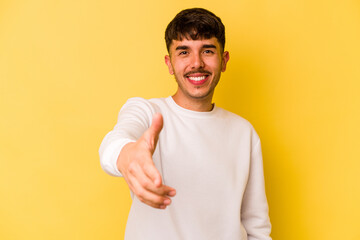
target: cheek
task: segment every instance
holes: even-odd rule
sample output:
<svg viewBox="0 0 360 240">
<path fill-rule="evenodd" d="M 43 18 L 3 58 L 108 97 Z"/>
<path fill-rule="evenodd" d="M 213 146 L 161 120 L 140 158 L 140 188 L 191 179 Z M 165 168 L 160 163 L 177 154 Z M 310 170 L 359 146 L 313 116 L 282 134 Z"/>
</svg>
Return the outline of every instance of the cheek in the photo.
<svg viewBox="0 0 360 240">
<path fill-rule="evenodd" d="M 173 69 L 175 73 L 177 73 L 181 74 L 185 72 L 186 70 L 186 63 L 182 61 L 183 62 L 174 62 L 173 65 Z"/>
<path fill-rule="evenodd" d="M 211 68 L 212 71 L 217 72 L 221 71 L 222 67 L 222 63 L 219 61 L 214 61 L 210 63 L 207 65 L 210 69 Z"/>
<path fill-rule="evenodd" d="M 214 70 L 221 69 L 222 65 L 222 59 L 217 56 L 214 56 L 210 57 L 208 59 L 204 59 L 205 65 Z"/>
</svg>

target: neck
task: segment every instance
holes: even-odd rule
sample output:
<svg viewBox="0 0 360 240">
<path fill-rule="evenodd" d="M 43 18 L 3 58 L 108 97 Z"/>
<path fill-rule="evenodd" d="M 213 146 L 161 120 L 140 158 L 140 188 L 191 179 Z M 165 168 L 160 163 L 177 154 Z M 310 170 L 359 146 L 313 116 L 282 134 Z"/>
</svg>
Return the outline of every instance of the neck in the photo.
<svg viewBox="0 0 360 240">
<path fill-rule="evenodd" d="M 208 96 L 204 98 L 199 99 L 193 98 L 188 98 L 181 96 L 182 95 L 178 93 L 180 92 L 176 92 L 172 97 L 176 104 L 182 107 L 183 108 L 194 111 L 203 112 L 207 112 L 212 110 L 213 109 L 212 98 L 213 94 L 211 94 Z"/>
</svg>

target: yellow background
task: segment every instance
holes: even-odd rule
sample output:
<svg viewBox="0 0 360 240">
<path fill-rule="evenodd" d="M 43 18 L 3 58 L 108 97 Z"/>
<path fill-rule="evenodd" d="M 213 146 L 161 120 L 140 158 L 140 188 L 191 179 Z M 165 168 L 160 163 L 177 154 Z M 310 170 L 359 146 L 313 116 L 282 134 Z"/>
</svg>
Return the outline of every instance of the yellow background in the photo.
<svg viewBox="0 0 360 240">
<path fill-rule="evenodd" d="M 164 31 L 168 23 L 180 9 L 197 6 L 208 8 L 220 16 L 226 26 L 227 36 L 226 49 L 231 53 L 228 69 L 223 75 L 215 97 L 217 105 L 235 112 L 252 122 L 262 139 L 267 193 L 273 230 L 272 237 L 278 240 L 296 240 L 313 239 L 336 240 L 340 239 L 355 240 L 360 239 L 359 217 L 360 213 L 360 140 L 360 83 L 360 2 L 356 0 L 275 0 L 269 1 L 239 0 L 170 1 L 166 0 L 144 1 L 97 1 L 1 0 L 0 5 L 0 183 L 0 239 L 122 239 L 131 199 L 123 179 L 110 177 L 100 170 L 98 148 L 103 137 L 115 124 L 119 109 L 129 97 L 166 97 L 174 93 L 176 86 L 164 63 L 165 48 Z"/>
</svg>

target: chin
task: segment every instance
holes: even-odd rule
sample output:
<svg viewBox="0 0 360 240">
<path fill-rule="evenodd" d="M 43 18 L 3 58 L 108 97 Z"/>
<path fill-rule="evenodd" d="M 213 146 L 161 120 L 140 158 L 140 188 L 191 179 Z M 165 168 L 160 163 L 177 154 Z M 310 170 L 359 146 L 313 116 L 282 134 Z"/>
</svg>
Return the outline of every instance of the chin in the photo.
<svg viewBox="0 0 360 240">
<path fill-rule="evenodd" d="M 212 92 L 207 92 L 203 93 L 194 93 L 192 94 L 190 93 L 187 95 L 194 99 L 200 100 L 205 99 L 209 97 L 210 97 L 210 96 Z"/>
</svg>

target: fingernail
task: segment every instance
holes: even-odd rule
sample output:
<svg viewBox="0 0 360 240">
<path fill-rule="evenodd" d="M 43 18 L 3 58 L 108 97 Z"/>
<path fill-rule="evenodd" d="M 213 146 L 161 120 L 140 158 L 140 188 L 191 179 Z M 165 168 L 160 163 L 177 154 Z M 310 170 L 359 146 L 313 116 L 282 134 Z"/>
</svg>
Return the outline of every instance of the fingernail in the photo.
<svg viewBox="0 0 360 240">
<path fill-rule="evenodd" d="M 171 201 L 170 199 L 166 199 L 165 201 L 164 199 L 164 204 L 167 205 L 168 205 L 172 202 Z"/>
<path fill-rule="evenodd" d="M 174 191 L 171 191 L 167 194 L 170 196 L 175 196 L 176 192 L 177 191 L 172 190 Z"/>
</svg>

